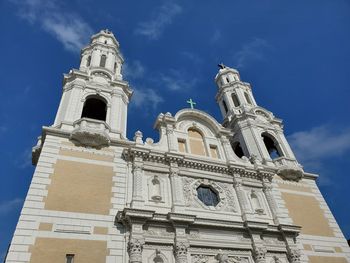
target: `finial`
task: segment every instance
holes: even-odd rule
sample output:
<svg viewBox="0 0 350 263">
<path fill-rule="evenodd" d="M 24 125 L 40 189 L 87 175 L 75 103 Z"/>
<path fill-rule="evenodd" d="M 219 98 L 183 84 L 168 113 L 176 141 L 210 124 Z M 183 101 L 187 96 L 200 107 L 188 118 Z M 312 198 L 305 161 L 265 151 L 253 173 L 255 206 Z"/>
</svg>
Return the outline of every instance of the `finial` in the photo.
<svg viewBox="0 0 350 263">
<path fill-rule="evenodd" d="M 221 61 L 220 65 L 219 63 L 218 66 L 221 70 L 222 69 L 226 68 L 226 64 L 225 66 Z"/>
</svg>

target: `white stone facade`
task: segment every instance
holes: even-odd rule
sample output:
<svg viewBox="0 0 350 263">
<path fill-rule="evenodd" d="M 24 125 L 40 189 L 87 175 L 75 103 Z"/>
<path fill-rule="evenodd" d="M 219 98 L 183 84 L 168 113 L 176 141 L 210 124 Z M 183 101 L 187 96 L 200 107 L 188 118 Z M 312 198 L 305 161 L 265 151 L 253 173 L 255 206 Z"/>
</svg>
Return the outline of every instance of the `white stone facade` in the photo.
<svg viewBox="0 0 350 263">
<path fill-rule="evenodd" d="M 160 132 L 160 139 L 158 143 L 148 138 L 144 142 L 140 131 L 136 133 L 133 142 L 126 139 L 127 106 L 132 94 L 130 87 L 122 78 L 121 71 L 123 60 L 119 51 L 119 44 L 111 32 L 104 30 L 92 37 L 90 45 L 83 49 L 80 70 L 72 70 L 64 78 L 62 98 L 54 124 L 50 127 L 43 127 L 43 135 L 33 150 L 33 158 L 36 168 L 7 257 L 6 262 L 37 262 L 41 252 L 43 257 L 50 252 L 40 250 L 38 240 L 58 240 L 103 241 L 106 245 L 106 252 L 98 262 L 165 263 L 195 263 L 214 262 L 271 263 L 324 262 L 322 258 L 341 260 L 333 262 L 350 262 L 350 251 L 338 226 L 315 183 L 317 176 L 305 172 L 298 163 L 283 133 L 282 122 L 271 113 L 256 104 L 250 85 L 241 81 L 238 71 L 222 65 L 215 79 L 218 86 L 217 101 L 225 119 L 222 125 L 206 113 L 195 109 L 183 109 L 173 116 L 169 113 L 159 114 L 154 127 Z M 79 166 L 88 165 L 111 168 L 113 172 L 110 199 L 107 213 L 89 213 L 51 209 L 48 203 L 57 184 L 52 182 L 60 162 Z M 304 225 L 297 225 L 298 217 L 293 217 L 295 211 L 289 206 L 288 194 L 295 198 L 302 196 L 313 198 L 319 203 L 333 236 L 302 233 Z M 83 113 L 92 97 L 92 106 L 98 99 L 105 103 L 100 120 L 91 118 L 91 112 Z M 217 199 L 215 205 L 206 205 L 197 190 L 201 187 L 210 190 Z M 65 262 L 63 257 L 51 262 Z M 77 256 L 73 263 L 81 262 Z"/>
</svg>

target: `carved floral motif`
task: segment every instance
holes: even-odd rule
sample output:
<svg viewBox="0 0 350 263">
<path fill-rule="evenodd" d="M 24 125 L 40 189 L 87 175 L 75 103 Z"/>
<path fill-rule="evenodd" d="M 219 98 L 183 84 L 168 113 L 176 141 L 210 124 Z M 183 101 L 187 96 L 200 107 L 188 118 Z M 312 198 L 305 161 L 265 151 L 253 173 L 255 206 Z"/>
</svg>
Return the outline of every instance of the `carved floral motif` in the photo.
<svg viewBox="0 0 350 263">
<path fill-rule="evenodd" d="M 187 256 L 188 244 L 184 242 L 176 242 L 174 246 L 174 254 L 176 261 L 176 263 L 187 263 Z"/>
<path fill-rule="evenodd" d="M 128 251 L 131 263 L 140 263 L 142 262 L 142 258 L 143 242 L 140 241 L 140 240 L 133 238 L 129 240 L 128 247 Z"/>
<path fill-rule="evenodd" d="M 256 260 L 257 263 L 264 262 L 265 262 L 266 252 L 267 254 L 267 249 L 264 247 L 256 247 L 254 250 L 254 256 Z"/>
<path fill-rule="evenodd" d="M 293 263 L 299 263 L 300 261 L 300 259 L 301 255 L 299 250 L 297 249 L 293 249 L 291 250 L 290 250 L 289 254 L 290 262 Z"/>
</svg>

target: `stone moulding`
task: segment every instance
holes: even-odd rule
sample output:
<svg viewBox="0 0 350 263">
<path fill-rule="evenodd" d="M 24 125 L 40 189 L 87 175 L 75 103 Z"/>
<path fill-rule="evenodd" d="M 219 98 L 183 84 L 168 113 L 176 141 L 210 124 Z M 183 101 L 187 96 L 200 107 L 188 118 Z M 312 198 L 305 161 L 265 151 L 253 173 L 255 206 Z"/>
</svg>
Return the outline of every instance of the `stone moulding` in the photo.
<svg viewBox="0 0 350 263">
<path fill-rule="evenodd" d="M 222 174 L 232 175 L 233 174 L 239 174 L 244 177 L 260 180 L 265 178 L 271 181 L 274 175 L 278 171 L 275 169 L 271 169 L 269 166 L 267 171 L 261 167 L 261 169 L 257 169 L 250 167 L 245 167 L 235 163 L 217 162 L 209 160 L 208 161 L 204 161 L 194 158 L 190 156 L 185 156 L 181 154 L 155 151 L 153 151 L 135 146 L 131 146 L 123 151 L 123 155 L 126 160 L 132 161 L 136 158 L 142 158 L 143 161 L 147 161 L 151 162 L 160 163 L 167 165 L 171 163 L 177 163 L 179 167 L 207 171 Z"/>
<path fill-rule="evenodd" d="M 71 140 L 76 141 L 80 144 L 86 146 L 98 148 L 105 146 L 109 146 L 111 141 L 109 135 L 110 127 L 103 121 L 86 118 L 81 118 L 73 123 L 74 129 L 71 133 L 70 138 Z"/>
</svg>

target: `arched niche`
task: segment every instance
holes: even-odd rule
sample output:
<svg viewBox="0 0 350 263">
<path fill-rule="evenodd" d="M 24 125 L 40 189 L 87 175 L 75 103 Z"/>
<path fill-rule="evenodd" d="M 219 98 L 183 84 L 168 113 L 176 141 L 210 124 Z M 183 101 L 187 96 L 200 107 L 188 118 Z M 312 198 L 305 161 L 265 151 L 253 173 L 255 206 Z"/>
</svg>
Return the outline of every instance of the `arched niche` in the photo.
<svg viewBox="0 0 350 263">
<path fill-rule="evenodd" d="M 253 209 L 255 213 L 262 214 L 264 211 L 262 204 L 261 206 L 261 201 L 260 201 L 258 193 L 257 194 L 255 190 L 251 190 L 250 194 L 250 198 L 252 206 Z"/>
<path fill-rule="evenodd" d="M 265 146 L 268 153 L 271 159 L 275 159 L 280 157 L 284 155 L 283 154 L 278 143 L 275 138 L 271 135 L 267 133 L 264 133 L 261 135 Z"/>
<path fill-rule="evenodd" d="M 107 104 L 105 100 L 105 99 L 100 96 L 96 95 L 94 97 L 94 95 L 86 98 L 83 108 L 81 118 L 88 118 L 97 120 L 106 121 L 107 109 Z"/>
<path fill-rule="evenodd" d="M 155 201 L 160 201 L 162 200 L 161 189 L 161 183 L 158 177 L 159 176 L 154 176 L 152 180 L 151 181 L 151 199 Z"/>
</svg>

